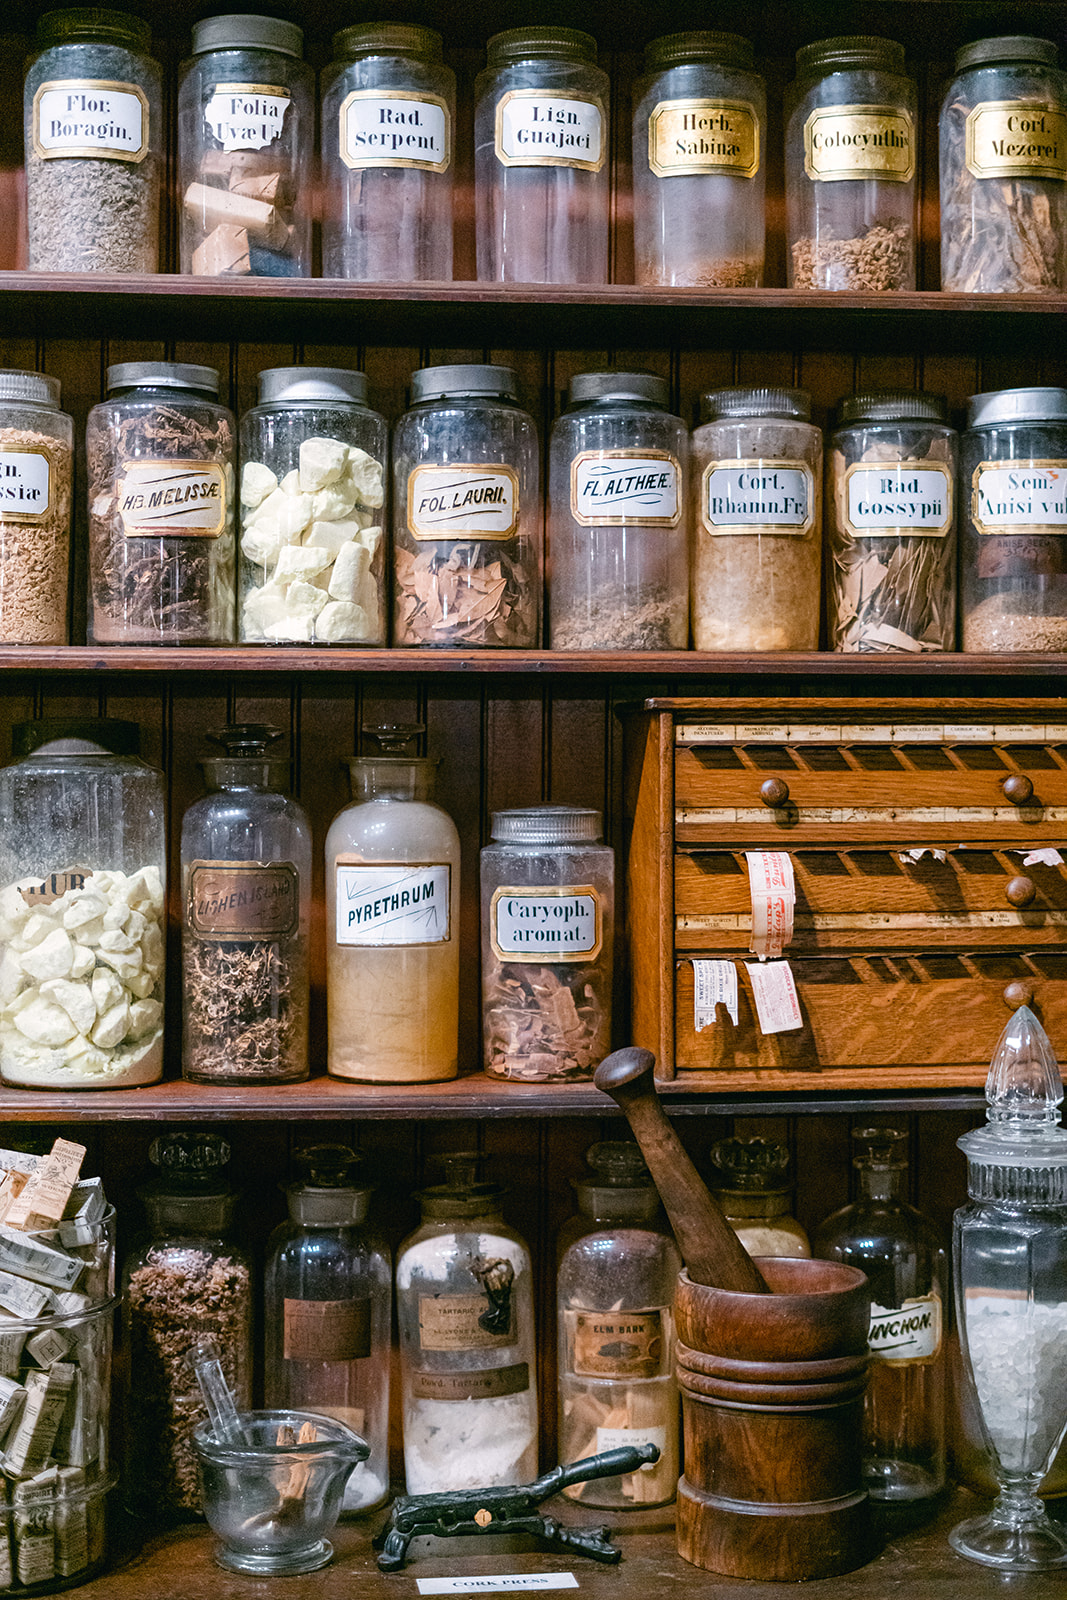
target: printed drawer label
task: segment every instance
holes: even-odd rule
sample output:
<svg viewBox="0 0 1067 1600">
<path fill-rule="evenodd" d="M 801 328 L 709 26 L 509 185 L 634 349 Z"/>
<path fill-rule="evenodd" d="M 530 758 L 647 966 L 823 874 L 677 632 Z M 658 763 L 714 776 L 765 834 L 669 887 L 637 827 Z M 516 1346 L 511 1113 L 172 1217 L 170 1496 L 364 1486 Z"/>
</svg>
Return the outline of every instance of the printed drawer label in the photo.
<svg viewBox="0 0 1067 1600">
<path fill-rule="evenodd" d="M 367 1358 L 371 1352 L 371 1300 L 367 1297 L 330 1301 L 291 1299 L 284 1299 L 283 1355 L 286 1360 L 339 1362 Z"/>
<path fill-rule="evenodd" d="M 618 1311 L 597 1312 L 569 1310 L 564 1313 L 573 1352 L 573 1371 L 578 1376 L 616 1378 L 620 1380 L 652 1378 L 660 1374 L 664 1364 L 663 1319 L 659 1310 L 626 1312 Z"/>
<path fill-rule="evenodd" d="M 339 858 L 336 865 L 336 942 L 348 946 L 413 946 L 448 942 L 450 936 L 450 899 L 451 867 L 447 864 L 408 865 L 392 864 L 350 864 Z"/>
<path fill-rule="evenodd" d="M 0 522 L 34 523 L 41 520 L 48 514 L 50 503 L 50 458 L 45 452 L 9 445 L 0 450 Z"/>
<path fill-rule="evenodd" d="M 915 172 L 915 138 L 912 117 L 906 110 L 884 105 L 845 105 L 819 108 L 809 115 L 804 127 L 805 173 L 815 181 L 835 181 L 876 178 L 884 181 L 909 182 Z"/>
<path fill-rule="evenodd" d="M 1067 117 L 1063 110 L 1047 102 L 998 100 L 979 102 L 967 115 L 965 127 L 965 162 L 970 173 L 977 178 L 1002 178 L 1021 177 L 1067 179 Z"/>
<path fill-rule="evenodd" d="M 197 537 L 217 537 L 223 530 L 226 520 L 225 478 L 222 463 L 182 460 L 140 460 L 127 463 L 118 490 L 119 513 L 126 537 L 179 535 Z"/>
<path fill-rule="evenodd" d="M 447 102 L 436 96 L 411 92 L 391 92 L 378 89 L 353 91 L 343 100 L 339 115 L 339 142 L 341 159 L 350 169 L 379 167 L 414 168 L 438 173 L 446 171 L 451 162 L 451 121 Z"/>
<path fill-rule="evenodd" d="M 490 907 L 490 934 L 493 951 L 499 959 L 533 961 L 540 964 L 594 959 L 602 947 L 602 914 L 599 896 L 593 886 L 569 886 L 552 889 L 513 888 L 501 885 L 493 894 Z"/>
<path fill-rule="evenodd" d="M 846 492 L 845 527 L 855 536 L 894 536 L 905 533 L 945 538 L 953 525 L 953 487 L 949 466 L 932 466 L 928 462 L 902 461 L 875 466 L 853 465 L 846 471 Z"/>
<path fill-rule="evenodd" d="M 605 159 L 605 112 L 598 100 L 560 91 L 549 93 L 534 89 L 508 90 L 497 103 L 495 122 L 495 149 L 498 160 L 505 166 L 568 166 L 599 173 Z"/>
<path fill-rule="evenodd" d="M 298 874 L 294 863 L 263 863 L 198 861 L 193 862 L 190 872 L 188 896 L 188 925 L 193 934 L 226 941 L 287 937 L 296 931 L 298 924 Z"/>
<path fill-rule="evenodd" d="M 756 528 L 762 533 L 799 536 L 807 535 L 815 525 L 816 497 L 814 477 L 811 467 L 801 461 L 745 459 L 709 463 L 703 472 L 700 509 L 702 526 L 709 535 L 718 536 L 751 534 Z"/>
<path fill-rule="evenodd" d="M 281 86 L 235 83 L 222 83 L 215 86 L 204 107 L 204 120 L 209 132 L 225 151 L 266 149 L 281 136 L 287 111 L 291 103 L 289 91 Z"/>
<path fill-rule="evenodd" d="M 69 80 L 43 83 L 34 94 L 32 140 L 36 154 L 43 159 L 80 156 L 138 163 L 147 155 L 149 139 L 149 105 L 144 92 L 134 84 L 100 80 Z"/>
<path fill-rule="evenodd" d="M 905 1364 L 931 1361 L 938 1355 L 941 1345 L 942 1318 L 940 1298 L 934 1294 L 906 1299 L 901 1307 L 889 1310 L 872 1302 L 869 1341 L 871 1356 L 883 1362 Z"/>
<path fill-rule="evenodd" d="M 416 541 L 508 540 L 516 533 L 519 517 L 519 483 L 517 474 L 512 468 L 493 464 L 461 464 L 447 467 L 417 466 L 409 475 L 406 525 Z"/>
<path fill-rule="evenodd" d="M 734 1025 L 738 1025 L 739 1018 L 738 999 L 738 981 L 735 963 L 731 960 L 694 959 L 692 963 L 694 978 L 694 1031 L 699 1032 L 714 1025 L 716 1018 L 716 1008 L 719 1003 L 724 1005 Z M 678 926 L 690 919 L 677 918 Z"/>
<path fill-rule="evenodd" d="M 681 516 L 680 465 L 676 458 L 667 451 L 599 450 L 579 453 L 571 462 L 571 515 L 582 526 L 608 526 L 626 523 L 666 527 L 676 526 Z"/>
<path fill-rule="evenodd" d="M 751 178 L 758 172 L 760 163 L 760 131 L 756 107 L 746 102 L 721 99 L 681 98 L 657 103 L 650 114 L 648 128 L 648 158 L 651 171 L 659 177 L 709 173 Z"/>
</svg>

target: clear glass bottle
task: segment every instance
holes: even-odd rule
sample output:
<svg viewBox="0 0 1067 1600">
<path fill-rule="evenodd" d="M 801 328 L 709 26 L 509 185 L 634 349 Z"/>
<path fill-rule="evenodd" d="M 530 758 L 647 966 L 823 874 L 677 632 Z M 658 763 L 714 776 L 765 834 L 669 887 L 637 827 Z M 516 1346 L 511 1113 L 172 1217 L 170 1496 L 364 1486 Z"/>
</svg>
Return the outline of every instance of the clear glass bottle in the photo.
<svg viewBox="0 0 1067 1600">
<path fill-rule="evenodd" d="M 538 1422 L 531 1260 L 525 1242 L 502 1220 L 500 1187 L 477 1181 L 477 1156 L 458 1153 L 444 1158 L 446 1182 L 421 1193 L 422 1223 L 400 1244 L 396 1272 L 402 1389 L 404 1457 L 407 1493 L 419 1494 L 530 1482 L 537 1472 Z"/>
<path fill-rule="evenodd" d="M 166 857 L 163 773 L 139 760 L 140 736 L 137 724 L 113 719 L 66 718 L 16 724 L 12 731 L 13 764 L 0 771 L 0 1069 L 5 1083 L 51 1088 L 114 1088 L 152 1083 L 162 1076 Z"/>
<path fill-rule="evenodd" d="M 280 733 L 267 725 L 240 724 L 210 735 L 226 752 L 201 761 L 209 794 L 189 807 L 182 821 L 181 848 L 182 889 L 183 1075 L 189 1081 L 226 1084 L 296 1082 L 308 1076 L 308 946 L 311 900 L 311 827 L 302 806 L 279 790 L 289 766 L 267 752 Z"/>
<path fill-rule="evenodd" d="M 236 432 L 234 415 L 217 400 L 219 380 L 216 369 L 195 365 L 148 361 L 123 363 L 107 368 L 108 398 L 90 410 L 86 433 L 89 509 L 89 639 L 91 643 L 225 644 L 235 639 L 235 558 L 234 503 Z"/>
<path fill-rule="evenodd" d="M 477 276 L 482 281 L 604 285 L 608 280 L 609 245 L 608 76 L 597 65 L 597 42 L 586 33 L 566 28 L 515 28 L 490 37 L 487 47 L 487 66 L 475 84 L 475 177 Z"/>
<path fill-rule="evenodd" d="M 365 23 L 343 29 L 333 36 L 334 62 L 322 77 L 323 276 L 373 282 L 449 281 L 452 276 L 453 131 L 455 122 L 455 73 L 443 62 L 441 34 L 430 28 L 397 23 Z"/>
<path fill-rule="evenodd" d="M 856 1267 L 868 1276 L 872 1298 L 870 1333 L 871 1370 L 864 1405 L 864 1479 L 872 1499 L 897 1502 L 927 1499 L 939 1493 L 945 1482 L 944 1430 L 945 1304 L 947 1283 L 944 1253 L 930 1223 L 902 1198 L 907 1166 L 904 1151 L 907 1136 L 887 1127 L 852 1130 L 859 1183 L 858 1200 L 827 1217 L 812 1237 L 812 1255 Z"/>
<path fill-rule="evenodd" d="M 567 408 L 553 427 L 550 451 L 547 567 L 550 646 L 555 649 L 684 650 L 688 641 L 688 560 L 685 507 L 689 436 L 682 420 L 670 412 L 668 381 L 652 373 L 607 371 L 578 374 L 570 380 Z"/>
<path fill-rule="evenodd" d="M 60 386 L 59 380 L 33 372 L 5 369 L 0 371 L 0 644 L 64 644 L 68 642 L 68 581 L 74 460 L 72 418 L 59 410 Z"/>
<path fill-rule="evenodd" d="M 456 365 L 419 369 L 412 376 L 412 407 L 396 426 L 393 443 L 393 515 L 395 582 L 394 644 L 398 646 L 464 647 L 536 647 L 540 641 L 540 599 L 542 569 L 538 439 L 533 418 L 519 406 L 517 379 L 511 368 L 491 365 Z"/>
<path fill-rule="evenodd" d="M 369 1082 L 424 1082 L 455 1078 L 458 1068 L 460 844 L 454 822 L 431 799 L 437 760 L 400 753 L 423 729 L 411 724 L 363 732 L 381 744 L 383 754 L 355 757 L 349 763 L 354 801 L 333 819 L 325 843 L 326 875 L 328 1071 L 335 1076 Z"/>
<path fill-rule="evenodd" d="M 386 643 L 386 565 L 383 532 L 388 430 L 384 419 L 367 405 L 367 378 L 362 372 L 319 367 L 282 367 L 259 372 L 259 403 L 241 418 L 241 525 L 239 590 L 240 636 L 244 643 L 381 644 Z"/>
<path fill-rule="evenodd" d="M 789 287 L 877 291 L 916 287 L 916 192 L 917 100 L 915 83 L 904 75 L 904 46 L 885 38 L 837 37 L 806 45 L 796 53 L 796 78 L 786 94 L 786 196 Z"/>
<path fill-rule="evenodd" d="M 735 34 L 697 31 L 669 35 L 652 41 L 645 49 L 644 75 L 633 87 L 633 189 L 635 282 L 642 284 L 727 288 L 759 286 L 763 279 L 765 239 L 766 93 L 763 78 L 754 70 L 752 44 Z"/>
<path fill-rule="evenodd" d="M 560 1230 L 557 1283 L 559 1415 L 559 1457 L 563 1464 L 611 1449 L 653 1443 L 660 1449 L 660 1460 L 628 1474 L 594 1480 L 563 1490 L 568 1497 L 596 1507 L 635 1508 L 668 1504 L 674 1499 L 678 1477 L 678 1397 L 673 1372 L 673 1297 L 681 1260 L 654 1187 L 636 1144 L 605 1141 L 592 1146 L 585 1156 L 593 1173 L 575 1184 L 580 1213 Z"/>
<path fill-rule="evenodd" d="M 812 1255 L 806 1231 L 790 1213 L 792 1191 L 787 1182 L 789 1155 L 786 1145 L 759 1138 L 729 1138 L 712 1144 L 710 1155 L 715 1174 L 714 1183 L 716 1197 L 728 1221 L 750 1255 L 808 1258 Z"/>
<path fill-rule="evenodd" d="M 182 64 L 178 98 L 178 159 L 181 202 L 180 271 L 196 275 L 310 276 L 311 269 L 311 206 L 315 131 L 314 72 L 304 61 L 302 29 L 272 16 L 228 15 L 209 17 L 193 24 L 192 57 Z"/>
<path fill-rule="evenodd" d="M 602 842 L 602 813 L 588 808 L 557 805 L 493 812 L 491 842 L 481 853 L 482 998 L 486 1071 L 492 1076 L 524 1081 L 588 1079 L 610 1049 L 614 935 L 614 850 Z"/>
<path fill-rule="evenodd" d="M 367 1222 L 372 1189 L 359 1181 L 360 1156 L 345 1146 L 326 1144 L 306 1148 L 295 1158 L 301 1179 L 286 1186 L 289 1216 L 270 1236 L 265 1275 L 265 1404 L 272 1408 L 321 1412 L 346 1424 L 370 1446 L 370 1454 L 349 1476 L 341 1503 L 344 1511 L 366 1510 L 381 1503 L 390 1489 L 388 1440 L 392 1275 L 389 1249 Z"/>
</svg>

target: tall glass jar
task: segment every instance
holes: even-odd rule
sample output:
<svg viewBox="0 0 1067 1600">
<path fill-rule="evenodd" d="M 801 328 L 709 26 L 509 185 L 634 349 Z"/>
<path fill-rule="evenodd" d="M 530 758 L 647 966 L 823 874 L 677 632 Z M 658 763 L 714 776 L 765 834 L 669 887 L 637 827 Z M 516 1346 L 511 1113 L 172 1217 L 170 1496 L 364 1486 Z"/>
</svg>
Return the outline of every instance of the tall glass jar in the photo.
<svg viewBox="0 0 1067 1600">
<path fill-rule="evenodd" d="M 604 371 L 575 375 L 569 384 L 568 407 L 552 429 L 549 470 L 548 565 L 549 643 L 555 649 L 684 650 L 688 641 L 688 561 L 685 508 L 689 437 L 683 421 L 669 411 L 668 381 L 651 373 Z"/>
<path fill-rule="evenodd" d="M 486 1071 L 491 1075 L 521 1081 L 588 1079 L 610 1049 L 614 918 L 614 850 L 602 842 L 601 812 L 573 806 L 541 806 L 492 813 L 492 841 L 481 853 L 482 995 Z"/>
<path fill-rule="evenodd" d="M 292 23 L 269 16 L 223 14 L 193 24 L 192 58 L 182 65 L 178 102 L 178 155 L 181 204 L 180 271 L 197 275 L 309 276 L 311 271 L 311 203 L 315 129 L 314 72 L 303 60 L 303 31 Z"/>
<path fill-rule="evenodd" d="M 895 290 L 916 287 L 916 175 L 917 107 L 915 84 L 904 75 L 904 46 L 884 38 L 840 37 L 809 44 L 796 53 L 796 79 L 786 95 L 786 192 L 789 287 L 831 290 Z"/>
<path fill-rule="evenodd" d="M 412 408 L 397 424 L 393 442 L 395 602 L 394 643 L 399 646 L 463 647 L 536 647 L 540 640 L 541 530 L 538 439 L 533 418 L 519 406 L 516 374 L 510 368 L 490 365 L 457 365 L 421 369 L 412 375 Z"/>
<path fill-rule="evenodd" d="M 73 477 L 73 421 L 59 409 L 60 382 L 43 374 L 0 369 L 0 644 L 65 644 L 68 640 L 68 583 Z"/>
<path fill-rule="evenodd" d="M 715 1172 L 714 1182 L 716 1197 L 728 1221 L 751 1256 L 811 1257 L 810 1242 L 802 1226 L 790 1213 L 792 1193 L 787 1181 L 789 1155 L 786 1146 L 774 1141 L 757 1138 L 730 1138 L 718 1141 L 711 1147 L 710 1156 Z"/>
<path fill-rule="evenodd" d="M 301 1178 L 287 1187 L 289 1219 L 274 1231 L 268 1244 L 265 1283 L 265 1405 L 320 1412 L 343 1422 L 370 1445 L 370 1456 L 358 1464 L 345 1485 L 343 1510 L 366 1510 L 382 1502 L 389 1490 L 388 1440 L 392 1274 L 389 1250 L 366 1223 L 372 1190 L 358 1182 L 359 1156 L 343 1145 L 319 1145 L 304 1149 L 297 1158 Z"/>
<path fill-rule="evenodd" d="M 955 75 L 944 96 L 939 121 L 940 177 L 941 288 L 967 292 L 1050 292 L 1067 288 L 1067 144 L 1063 132 L 1067 110 L 1067 76 L 1058 68 L 1058 47 L 1050 40 L 1026 36 L 1007 36 L 972 42 L 956 52 Z"/>
<path fill-rule="evenodd" d="M 36 53 L 29 62 L 24 91 L 25 156 L 29 270 L 56 272 L 154 273 L 159 267 L 159 216 L 164 137 L 160 67 L 149 53 L 151 34 L 147 23 L 124 12 L 92 7 L 47 12 L 37 23 Z"/>
<path fill-rule="evenodd" d="M 633 192 L 635 277 L 636 283 L 721 288 L 757 286 L 762 283 L 765 245 L 766 94 L 763 79 L 754 69 L 752 43 L 734 34 L 694 31 L 654 39 L 645 49 L 644 75 L 633 89 Z"/>
<path fill-rule="evenodd" d="M 88 632 L 91 643 L 232 644 L 235 636 L 234 567 L 235 418 L 218 400 L 218 372 L 209 367 L 163 362 L 129 362 L 107 368 L 108 398 L 90 410 L 87 426 L 90 606 Z"/>
<path fill-rule="evenodd" d="M 745 387 L 714 390 L 701 397 L 701 422 L 692 437 L 692 628 L 694 648 L 705 651 L 815 649 L 819 639 L 822 537 L 821 515 L 822 435 L 810 421 L 810 397 L 801 390 Z"/>
<path fill-rule="evenodd" d="M 597 65 L 597 45 L 587 33 L 565 28 L 515 28 L 489 38 L 486 68 L 475 84 L 475 191 L 477 230 L 477 276 L 483 281 L 577 284 L 606 284 L 609 258 L 608 76 Z"/>
<path fill-rule="evenodd" d="M 138 725 L 110 719 L 71 718 L 15 724 L 12 737 L 14 763 L 0 772 L 0 1069 L 5 1083 L 54 1088 L 112 1088 L 152 1083 L 162 1076 L 166 857 L 163 774 L 140 760 Z"/>
<path fill-rule="evenodd" d="M 325 843 L 326 875 L 328 1071 L 338 1077 L 375 1082 L 423 1082 L 455 1078 L 458 1068 L 460 839 L 452 819 L 431 801 L 436 760 L 399 753 L 422 730 L 412 726 L 377 731 L 384 754 L 353 758 L 349 763 L 354 800 L 332 822 Z"/>
<path fill-rule="evenodd" d="M 940 396 L 904 390 L 851 395 L 841 402 L 827 466 L 827 602 L 829 639 L 832 649 L 849 653 L 907 651 L 911 653 L 951 651 L 955 644 L 957 435 L 947 423 L 946 401 Z"/>
<path fill-rule="evenodd" d="M 384 517 L 384 477 L 388 443 L 387 423 L 367 405 L 367 378 L 362 372 L 331 368 L 287 367 L 262 370 L 258 380 L 259 402 L 241 420 L 240 637 L 245 643 L 386 643 Z"/>
<path fill-rule="evenodd" d="M 452 279 L 453 132 L 455 120 L 455 74 L 442 60 L 442 37 L 433 29 L 396 22 L 349 26 L 333 36 L 334 61 L 322 78 L 323 274 L 328 277 L 395 283 Z"/>
<path fill-rule="evenodd" d="M 267 725 L 230 725 L 212 737 L 226 752 L 201 761 L 209 794 L 186 810 L 181 834 L 183 1017 L 182 1075 L 190 1081 L 227 1084 L 294 1082 L 308 1076 L 308 947 L 311 895 L 311 828 L 302 806 L 277 789 L 288 768 L 267 752 L 280 733 Z"/>
</svg>

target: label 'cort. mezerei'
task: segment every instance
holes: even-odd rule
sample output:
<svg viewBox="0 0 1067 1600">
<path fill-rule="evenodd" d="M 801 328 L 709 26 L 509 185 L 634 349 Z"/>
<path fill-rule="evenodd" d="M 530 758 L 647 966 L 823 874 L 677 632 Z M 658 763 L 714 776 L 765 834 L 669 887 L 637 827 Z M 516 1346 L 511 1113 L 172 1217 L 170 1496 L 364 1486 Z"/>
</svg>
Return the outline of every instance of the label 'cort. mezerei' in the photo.
<svg viewBox="0 0 1067 1600">
<path fill-rule="evenodd" d="M 1021 177 L 1067 179 L 1067 116 L 1061 109 L 1043 101 L 1017 101 L 999 100 L 978 102 L 967 115 L 965 127 L 965 163 L 974 177 L 1009 178 Z"/>
<path fill-rule="evenodd" d="M 730 459 L 708 462 L 702 477 L 700 512 L 702 526 L 709 535 L 718 536 L 749 533 L 754 527 L 771 534 L 804 536 L 814 527 L 816 503 L 814 475 L 808 463 L 797 460 Z"/>
<path fill-rule="evenodd" d="M 506 540 L 514 536 L 519 522 L 519 482 L 517 473 L 510 467 L 498 464 L 461 464 L 453 466 L 419 465 L 412 470 L 408 483 L 407 524 L 412 537 L 419 541 Z"/>
<path fill-rule="evenodd" d="M 497 103 L 495 122 L 495 154 L 504 166 L 570 166 L 594 172 L 600 171 L 605 159 L 605 113 L 599 101 L 563 91 L 549 92 L 533 89 L 519 89 L 506 92 Z"/>
<path fill-rule="evenodd" d="M 351 863 L 339 858 L 336 865 L 336 939 L 340 945 L 387 946 L 416 946 L 444 943 L 450 939 L 450 865 L 444 864 Z"/>
<path fill-rule="evenodd" d="M 353 91 L 344 99 L 339 111 L 339 147 L 342 161 L 351 169 L 378 167 L 413 168 L 440 173 L 446 171 L 451 162 L 451 122 L 447 103 L 440 97 L 427 94 L 373 89 Z"/>
<path fill-rule="evenodd" d="M 133 84 L 100 80 L 66 80 L 41 84 L 33 100 L 32 140 L 35 153 L 42 159 L 85 157 L 138 163 L 146 156 L 149 146 L 149 104 L 143 91 Z"/>
<path fill-rule="evenodd" d="M 648 158 L 651 171 L 661 178 L 709 172 L 748 178 L 755 176 L 759 169 L 761 152 L 758 116 L 755 107 L 746 102 L 721 99 L 686 98 L 658 102 L 650 113 L 648 127 Z"/>
<path fill-rule="evenodd" d="M 119 512 L 126 537 L 177 534 L 187 536 L 218 537 L 226 523 L 225 471 L 221 463 L 175 459 L 159 460 L 141 459 L 127 463 L 118 487 Z"/>
<path fill-rule="evenodd" d="M 666 450 L 586 450 L 573 458 L 571 465 L 571 516 L 583 526 L 611 526 L 626 522 L 650 526 L 675 527 L 681 515 L 680 468 L 678 460 Z"/>
<path fill-rule="evenodd" d="M 811 112 L 804 125 L 805 173 L 814 181 L 834 181 L 875 178 L 884 181 L 909 182 L 915 172 L 915 133 L 911 115 L 906 109 L 887 105 L 857 105 L 824 106 Z"/>
</svg>

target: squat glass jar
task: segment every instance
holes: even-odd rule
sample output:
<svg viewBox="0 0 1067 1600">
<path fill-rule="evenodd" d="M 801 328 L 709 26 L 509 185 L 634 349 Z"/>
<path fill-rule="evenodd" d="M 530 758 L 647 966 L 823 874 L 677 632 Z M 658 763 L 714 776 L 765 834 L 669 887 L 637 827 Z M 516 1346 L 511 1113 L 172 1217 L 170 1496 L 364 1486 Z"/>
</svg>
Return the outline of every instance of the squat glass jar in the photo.
<svg viewBox="0 0 1067 1600">
<path fill-rule="evenodd" d="M 73 420 L 59 409 L 60 381 L 34 372 L 0 370 L 0 472 L 4 484 L 0 501 L 0 642 L 7 644 L 66 644 L 68 637 L 68 587 L 73 471 Z"/>
</svg>

